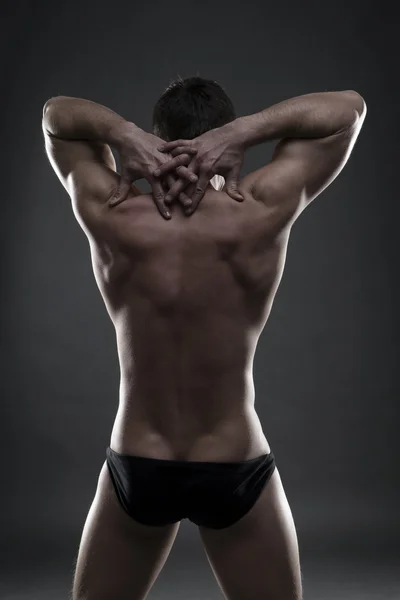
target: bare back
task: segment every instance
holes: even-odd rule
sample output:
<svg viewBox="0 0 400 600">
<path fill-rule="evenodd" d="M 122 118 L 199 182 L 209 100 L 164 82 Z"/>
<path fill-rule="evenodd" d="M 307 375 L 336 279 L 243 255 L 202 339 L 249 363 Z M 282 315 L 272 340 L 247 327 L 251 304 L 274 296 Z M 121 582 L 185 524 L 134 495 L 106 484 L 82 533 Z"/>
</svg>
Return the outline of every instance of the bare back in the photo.
<svg viewBox="0 0 400 600">
<path fill-rule="evenodd" d="M 95 277 L 116 329 L 121 372 L 120 405 L 112 436 L 112 447 L 121 452 L 197 460 L 245 460 L 270 450 L 254 410 L 254 393 L 252 366 L 257 341 L 266 321 L 282 274 L 289 233 L 289 221 L 295 210 L 293 202 L 276 206 L 258 202 L 247 192 L 244 203 L 236 203 L 225 193 L 210 188 L 195 214 L 189 218 L 183 215 L 179 206 L 174 206 L 172 220 L 166 221 L 160 217 L 150 195 L 133 196 L 113 209 L 105 207 L 103 239 L 108 241 L 102 252 L 91 243 Z"/>
<path fill-rule="evenodd" d="M 243 204 L 237 203 L 224 192 L 209 187 L 198 209 L 188 218 L 175 205 L 171 221 L 160 216 L 150 195 L 143 194 L 133 185 L 126 201 L 111 207 L 109 201 L 121 183 L 110 147 L 103 142 L 70 137 L 71 121 L 63 107 L 70 105 L 70 99 L 46 102 L 42 123 L 47 155 L 57 175 L 70 196 L 75 215 L 89 238 L 96 280 L 116 329 L 121 372 L 120 401 L 110 446 L 118 452 L 175 459 L 202 460 L 245 460 L 270 450 L 255 412 L 252 366 L 257 341 L 267 318 L 282 274 L 290 228 L 298 214 L 336 178 L 348 160 L 366 114 L 365 102 L 358 93 L 351 90 L 302 96 L 271 107 L 262 113 L 237 119 L 226 129 L 222 151 L 233 157 L 230 174 L 240 165 L 241 153 L 251 144 L 279 139 L 271 162 L 241 180 L 239 189 L 246 199 Z M 97 107 L 99 123 L 116 118 L 103 107 Z M 208 144 L 219 144 L 219 130 L 210 130 Z M 118 145 L 118 128 L 109 127 L 110 142 Z M 199 181 L 204 185 L 205 163 L 199 162 Z M 87 110 L 93 120 L 92 102 Z M 78 111 L 82 110 L 82 101 L 78 99 Z"/>
</svg>

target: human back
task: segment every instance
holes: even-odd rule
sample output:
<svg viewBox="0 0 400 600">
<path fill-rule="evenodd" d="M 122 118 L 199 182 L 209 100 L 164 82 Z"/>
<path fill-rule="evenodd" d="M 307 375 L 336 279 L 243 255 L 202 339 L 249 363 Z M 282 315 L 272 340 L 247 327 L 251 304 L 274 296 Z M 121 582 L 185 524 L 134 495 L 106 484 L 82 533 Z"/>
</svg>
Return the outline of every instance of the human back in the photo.
<svg viewBox="0 0 400 600">
<path fill-rule="evenodd" d="M 120 407 L 114 429 L 113 445 L 125 451 L 140 451 L 136 444 L 141 435 L 145 436 L 144 445 L 151 439 L 158 456 L 164 447 L 166 456 L 206 460 L 206 450 L 211 454 L 210 459 L 244 460 L 256 456 L 268 448 L 254 411 L 254 390 L 252 376 L 252 362 L 257 341 L 269 312 L 282 271 L 289 231 L 280 206 L 278 220 L 271 206 L 258 201 L 244 188 L 244 203 L 236 203 L 223 191 L 216 191 L 210 186 L 195 214 L 189 220 L 176 204 L 170 222 L 161 219 L 149 195 L 133 196 L 107 213 L 108 238 L 113 257 L 108 270 L 99 256 L 94 256 L 95 275 L 116 329 L 121 371 Z"/>
<path fill-rule="evenodd" d="M 120 403 L 111 442 L 116 451 L 175 459 L 202 460 L 245 460 L 269 450 L 255 411 L 252 364 L 257 341 L 269 312 L 282 273 L 290 229 L 297 216 L 339 173 L 347 161 L 365 116 L 364 100 L 354 91 L 345 92 L 313 94 L 289 100 L 253 116 L 230 120 L 226 111 L 223 125 L 212 128 L 197 118 L 195 125 L 207 129 L 195 139 L 169 141 L 160 150 L 171 152 L 173 159 L 154 171 L 154 178 L 179 168 L 180 181 L 167 183 L 176 197 L 190 168 L 199 173 L 198 181 L 186 190 L 193 200 L 191 208 L 172 205 L 170 220 L 159 219 L 150 195 L 122 198 L 105 205 L 103 240 L 108 248 L 109 273 L 101 262 L 96 276 L 116 328 L 121 371 Z M 185 81 L 169 89 L 156 106 L 154 132 L 169 140 L 172 136 L 169 125 L 192 123 L 182 113 L 181 93 L 191 95 L 190 107 L 201 101 L 203 94 L 215 121 L 230 104 L 223 92 L 205 91 L 195 80 L 187 90 Z M 238 182 L 245 148 L 270 139 L 279 139 L 271 162 Z M 213 175 L 226 175 L 225 188 L 219 192 L 209 186 Z M 180 157 L 186 162 L 192 148 L 197 153 L 186 168 Z M 125 183 L 129 182 L 129 162 L 126 158 Z"/>
</svg>

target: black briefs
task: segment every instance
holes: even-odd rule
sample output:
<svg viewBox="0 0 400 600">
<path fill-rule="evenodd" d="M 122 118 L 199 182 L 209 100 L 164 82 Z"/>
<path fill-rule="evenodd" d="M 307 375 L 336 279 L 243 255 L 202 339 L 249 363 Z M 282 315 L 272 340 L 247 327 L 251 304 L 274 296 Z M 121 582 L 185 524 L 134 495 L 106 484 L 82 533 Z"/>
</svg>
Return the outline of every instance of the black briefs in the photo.
<svg viewBox="0 0 400 600">
<path fill-rule="evenodd" d="M 250 460 L 239 462 L 208 462 L 167 460 L 120 454 L 108 447 L 106 451 L 108 469 L 117 497 L 124 510 L 135 520 L 145 525 L 160 526 L 174 523 L 186 518 L 197 525 L 217 529 L 228 527 L 240 519 L 253 507 L 276 467 L 273 452 Z"/>
</svg>

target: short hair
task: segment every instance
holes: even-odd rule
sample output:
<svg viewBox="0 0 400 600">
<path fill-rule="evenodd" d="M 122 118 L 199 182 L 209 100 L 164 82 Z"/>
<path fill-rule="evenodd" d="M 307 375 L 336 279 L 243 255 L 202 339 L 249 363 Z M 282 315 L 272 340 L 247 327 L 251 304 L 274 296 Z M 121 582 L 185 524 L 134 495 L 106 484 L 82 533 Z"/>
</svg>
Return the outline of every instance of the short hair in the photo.
<svg viewBox="0 0 400 600">
<path fill-rule="evenodd" d="M 193 139 L 210 130 L 224 125 L 236 119 L 235 109 L 231 100 L 220 84 L 215 81 L 202 78 L 198 76 L 183 79 L 179 75 L 178 78 L 170 83 L 155 105 L 153 112 L 153 133 L 167 142 L 179 139 Z"/>
</svg>

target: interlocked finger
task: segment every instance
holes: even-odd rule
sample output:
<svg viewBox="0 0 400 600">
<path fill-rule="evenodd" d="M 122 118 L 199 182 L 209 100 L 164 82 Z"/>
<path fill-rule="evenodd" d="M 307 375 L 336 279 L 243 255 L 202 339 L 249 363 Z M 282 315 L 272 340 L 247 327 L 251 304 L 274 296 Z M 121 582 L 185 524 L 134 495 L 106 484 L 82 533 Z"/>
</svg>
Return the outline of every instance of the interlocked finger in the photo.
<svg viewBox="0 0 400 600">
<path fill-rule="evenodd" d="M 197 208 L 199 204 L 203 198 L 208 185 L 212 176 L 207 173 L 201 173 L 198 181 L 196 184 L 192 184 L 194 188 L 194 192 L 191 198 L 192 200 L 192 206 L 187 209 L 186 214 L 191 215 Z"/>
<path fill-rule="evenodd" d="M 193 183 L 197 181 L 198 180 L 198 176 L 191 170 L 187 167 L 183 165 L 181 165 L 176 168 L 176 171 L 180 178 L 183 178 Z"/>
<path fill-rule="evenodd" d="M 160 213 L 164 218 L 169 219 L 171 218 L 171 214 L 165 203 L 165 194 L 161 182 L 158 178 L 154 178 L 151 182 L 152 190 L 152 194 L 156 205 Z"/>
<path fill-rule="evenodd" d="M 175 148 L 179 146 L 186 145 L 190 146 L 191 142 L 190 140 L 186 140 L 178 139 L 180 140 L 176 140 L 169 142 L 165 142 L 159 146 L 158 150 L 162 152 L 169 152 Z"/>
<path fill-rule="evenodd" d="M 189 182 L 185 180 L 179 179 L 170 187 L 170 188 L 165 198 L 166 203 L 170 204 L 174 198 L 175 198 L 179 197 L 180 201 L 181 199 L 180 195 L 184 192 L 183 191 L 187 186 Z M 191 205 L 191 200 L 188 198 L 186 194 L 185 193 L 185 197 L 189 199 Z"/>
<path fill-rule="evenodd" d="M 193 154 L 191 155 L 197 154 L 197 149 L 195 148 L 191 148 L 184 146 L 179 146 L 176 148 L 169 152 L 174 157 L 178 156 L 181 154 Z"/>
<path fill-rule="evenodd" d="M 175 177 L 170 173 L 166 178 L 169 188 L 168 192 L 165 198 L 165 204 L 170 205 L 174 197 L 178 197 L 179 201 L 182 203 L 185 208 L 191 206 L 192 202 L 186 193 L 180 190 L 181 186 L 178 187 L 177 184 L 179 183 L 183 185 L 183 189 L 187 187 L 188 183 L 182 181 Z M 174 186 L 176 186 L 177 192 L 172 195 L 170 198 L 169 194 L 170 190 L 174 189 Z"/>
<path fill-rule="evenodd" d="M 154 170 L 153 175 L 156 177 L 160 177 L 171 171 L 175 170 L 178 167 L 182 166 L 187 165 L 191 162 L 193 157 L 186 153 L 178 156 L 168 161 L 161 165 L 156 169 Z"/>
</svg>

